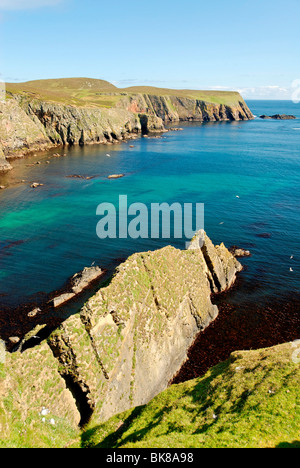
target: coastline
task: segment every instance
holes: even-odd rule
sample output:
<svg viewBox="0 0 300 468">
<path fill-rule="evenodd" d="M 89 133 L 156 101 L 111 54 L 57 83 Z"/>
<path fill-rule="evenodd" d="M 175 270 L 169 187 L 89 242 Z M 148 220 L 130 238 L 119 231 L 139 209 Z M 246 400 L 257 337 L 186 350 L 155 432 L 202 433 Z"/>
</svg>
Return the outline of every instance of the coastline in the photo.
<svg viewBox="0 0 300 468">
<path fill-rule="evenodd" d="M 32 302 L 29 304 L 23 304 L 18 308 L 2 310 L 5 317 L 1 319 L 5 333 L 5 340 L 12 336 L 19 336 L 20 338 L 40 323 L 45 324 L 45 319 L 48 328 L 47 333 L 58 327 L 62 323 L 63 319 L 62 315 L 53 311 L 52 307 L 46 304 L 54 297 L 65 292 L 63 288 L 48 294 L 42 294 L 39 302 Z M 213 329 L 210 340 L 213 344 L 218 341 L 218 337 L 221 329 L 218 324 L 226 324 L 230 314 L 235 313 L 238 307 L 226 301 L 226 297 L 230 297 L 232 293 L 232 289 L 238 289 L 239 279 L 236 284 L 228 293 L 224 293 L 219 297 L 215 297 L 216 303 L 220 303 L 220 316 L 214 325 L 210 326 L 206 333 L 210 337 L 208 330 Z M 268 344 L 272 345 L 277 344 L 276 340 L 282 339 L 280 334 L 270 336 L 270 340 L 257 337 L 257 343 L 255 340 L 248 344 L 246 337 L 241 335 L 241 339 L 237 340 L 234 336 L 232 340 L 233 348 L 227 343 L 225 348 L 222 343 L 217 353 L 218 359 L 226 359 L 230 349 L 235 350 L 241 346 L 260 347 L 261 345 Z M 114 140 L 111 142 L 106 142 L 103 146 L 127 143 L 133 139 L 152 138 L 160 138 L 166 131 L 177 132 L 173 127 L 167 128 L 171 125 L 173 126 L 175 122 L 167 124 L 164 132 L 157 132 L 147 135 L 141 133 L 130 135 L 127 140 Z M 68 304 L 73 311 L 83 305 L 84 298 L 88 298 L 91 293 L 95 291 L 102 280 L 95 282 L 82 296 L 82 301 L 79 296 L 74 299 Z M 274 305 L 270 305 L 271 309 L 275 311 L 273 315 L 274 321 L 269 320 L 270 329 L 276 328 L 276 318 L 280 312 L 280 307 L 275 300 Z M 256 310 L 253 303 L 249 302 L 249 305 L 245 302 L 242 307 L 249 311 L 249 316 L 259 316 L 262 312 L 252 312 Z M 27 315 L 36 307 L 43 308 L 42 313 L 34 318 L 28 318 Z M 286 339 L 294 339 L 295 331 L 286 327 L 289 331 L 286 336 Z M 244 330 L 247 325 L 247 319 L 237 324 L 237 335 L 240 326 Z M 66 146 L 56 144 L 52 151 L 56 148 L 62 153 L 66 150 Z M 190 351 L 190 357 L 193 356 L 193 349 L 197 350 L 196 354 L 200 352 L 195 342 Z M 177 379 L 182 379 L 184 374 L 190 371 L 183 367 L 181 376 Z M 294 306 L 288 302 L 287 309 L 294 310 Z M 209 360 L 210 358 L 206 357 L 206 363 L 213 362 Z M 268 330 L 266 326 L 264 334 L 268 335 Z M 294 327 L 297 326 L 296 316 L 294 322 Z M 96 146 L 103 144 L 103 142 L 99 142 Z M 190 364 L 195 358 L 191 357 Z M 59 156 L 63 159 L 63 153 Z M 224 316 L 224 322 L 221 321 Z M 13 349 L 14 345 L 10 347 Z"/>
<path fill-rule="evenodd" d="M 267 305 L 259 305 L 255 302 L 246 300 L 239 304 L 232 300 L 235 292 L 239 290 L 244 279 L 242 274 L 246 268 L 244 265 L 235 282 L 225 291 L 212 294 L 212 303 L 218 307 L 219 311 L 218 315 L 205 330 L 200 331 L 187 352 L 188 357 L 179 370 L 169 383 L 169 385 L 181 383 L 204 375 L 212 367 L 228 359 L 232 352 L 242 350 L 253 350 L 267 348 L 298 339 L 300 330 L 300 294 L 292 293 L 281 298 L 281 300 L 273 298 L 266 298 Z M 13 352 L 18 350 L 19 344 L 8 341 L 10 337 L 19 337 L 21 343 L 23 338 L 34 329 L 41 326 L 37 339 L 28 342 L 27 346 L 36 346 L 46 339 L 54 331 L 59 328 L 69 316 L 78 313 L 89 298 L 102 288 L 106 287 L 114 277 L 117 267 L 125 259 L 120 259 L 115 269 L 108 271 L 103 271 L 99 277 L 93 280 L 78 294 L 57 308 L 53 308 L 53 299 L 68 292 L 70 283 L 70 279 L 60 288 L 44 296 L 43 301 L 35 301 L 24 304 L 17 308 L 8 308 L 0 313 L 1 338 L 6 344 L 7 352 Z M 36 308 L 40 311 L 30 318 L 30 312 Z"/>
<path fill-rule="evenodd" d="M 8 161 L 39 150 L 52 149 L 60 145 L 67 146 L 96 144 L 100 143 L 111 144 L 121 141 L 127 141 L 139 134 L 144 135 L 166 131 L 165 125 L 171 123 L 187 122 L 228 121 L 251 120 L 253 116 L 250 110 L 239 93 L 212 92 L 206 96 L 213 101 L 199 99 L 199 91 L 189 92 L 158 89 L 157 94 L 141 93 L 139 88 L 130 90 L 124 93 L 121 89 L 116 93 L 115 100 L 108 106 L 105 100 L 107 96 L 107 90 L 103 91 L 101 82 L 99 92 L 93 91 L 92 96 L 96 103 L 89 105 L 83 100 L 74 105 L 71 89 L 65 88 L 66 80 L 50 80 L 51 83 L 68 91 L 62 100 L 47 96 L 47 87 L 41 91 L 40 85 L 47 86 L 43 83 L 35 82 L 36 89 L 27 83 L 13 84 L 7 84 L 7 100 L 0 103 L 0 156 L 2 163 L 0 167 L 5 171 L 11 168 Z M 87 78 L 81 84 L 89 89 L 91 84 Z M 74 86 L 74 79 L 67 80 L 68 86 Z"/>
</svg>

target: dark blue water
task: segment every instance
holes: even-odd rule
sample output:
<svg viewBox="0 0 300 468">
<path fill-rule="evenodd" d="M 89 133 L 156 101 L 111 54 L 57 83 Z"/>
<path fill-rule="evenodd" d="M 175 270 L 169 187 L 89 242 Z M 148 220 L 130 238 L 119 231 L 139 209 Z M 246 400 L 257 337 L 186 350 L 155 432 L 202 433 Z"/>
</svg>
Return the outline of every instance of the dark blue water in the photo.
<svg viewBox="0 0 300 468">
<path fill-rule="evenodd" d="M 142 202 L 148 205 L 156 202 L 205 203 L 205 230 L 214 243 L 224 242 L 227 247 L 234 245 L 250 249 L 253 257 L 241 259 L 246 268 L 242 275 L 242 283 L 231 299 L 238 302 L 271 300 L 291 292 L 299 293 L 300 275 L 300 248 L 299 239 L 300 215 L 300 106 L 287 101 L 248 101 L 254 115 L 282 113 L 296 115 L 298 120 L 280 121 L 256 119 L 248 122 L 189 124 L 180 132 L 169 132 L 160 139 L 140 138 L 134 142 L 134 149 L 127 143 L 111 146 L 94 146 L 60 150 L 66 157 L 52 158 L 54 151 L 14 162 L 15 171 L 0 177 L 0 184 L 10 186 L 0 192 L 0 306 L 15 306 L 28 301 L 40 292 L 48 293 L 61 287 L 68 277 L 95 262 L 102 267 L 111 268 L 134 252 L 156 249 L 168 244 L 184 249 L 186 239 L 118 239 L 100 240 L 96 234 L 97 217 L 96 208 L 101 202 L 110 202 L 118 206 L 118 195 L 128 195 L 128 203 Z M 125 172 L 125 178 L 108 180 L 107 175 Z M 66 177 L 75 174 L 97 177 L 87 180 Z M 30 182 L 39 182 L 45 185 L 36 189 L 30 188 Z"/>
</svg>

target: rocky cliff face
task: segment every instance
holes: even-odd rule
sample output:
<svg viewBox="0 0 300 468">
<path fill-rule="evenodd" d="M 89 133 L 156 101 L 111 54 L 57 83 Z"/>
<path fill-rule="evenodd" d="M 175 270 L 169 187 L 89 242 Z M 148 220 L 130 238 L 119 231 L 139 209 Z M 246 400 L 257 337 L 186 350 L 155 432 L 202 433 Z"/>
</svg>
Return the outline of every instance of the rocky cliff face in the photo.
<svg viewBox="0 0 300 468">
<path fill-rule="evenodd" d="M 141 125 L 139 119 L 135 114 L 125 110 L 117 109 L 78 108 L 67 105 L 57 105 L 36 101 L 31 101 L 21 104 L 27 115 L 34 120 L 41 123 L 47 136 L 51 142 L 55 144 L 72 145 L 77 144 L 82 145 L 87 144 L 112 142 L 115 140 L 123 140 L 131 133 L 139 133 L 141 130 Z"/>
<path fill-rule="evenodd" d="M 6 102 L 0 104 L 0 170 L 10 169 L 8 159 L 25 155 L 31 151 L 44 150 L 57 145 L 80 145 L 121 141 L 128 138 L 133 134 L 164 131 L 164 123 L 183 121 L 197 121 L 246 120 L 254 117 L 241 97 L 237 105 L 216 104 L 186 97 L 152 95 L 148 94 L 128 94 L 124 93 L 115 106 L 110 108 L 90 107 L 77 107 L 73 105 L 47 102 L 30 97 L 17 94 L 10 94 Z"/>
<path fill-rule="evenodd" d="M 243 268 L 223 245 L 215 247 L 203 231 L 195 237 L 188 250 L 182 251 L 169 247 L 153 252 L 135 254 L 120 266 L 109 284 L 98 291 L 84 306 L 80 313 L 69 318 L 40 345 L 31 349 L 32 342 L 44 333 L 42 325 L 25 337 L 19 352 L 7 354 L 4 368 L 5 376 L 0 383 L 0 425 L 9 431 L 9 409 L 5 402 L 4 394 L 11 393 L 14 408 L 25 423 L 29 417 L 40 420 L 40 409 L 46 406 L 55 420 L 63 419 L 70 426 L 83 425 L 91 418 L 97 423 L 121 411 L 146 403 L 165 388 L 187 358 L 187 353 L 197 334 L 208 326 L 217 317 L 218 309 L 211 301 L 211 292 L 226 290 L 234 281 L 236 273 Z"/>
<path fill-rule="evenodd" d="M 51 145 L 43 126 L 38 120 L 33 120 L 14 99 L 7 99 L 6 102 L 0 103 L 0 150 L 5 157 L 7 159 L 19 156 L 38 149 L 45 149 Z"/>
<path fill-rule="evenodd" d="M 2 170 L 8 169 L 10 165 L 7 160 L 25 155 L 31 151 L 44 150 L 59 145 L 81 145 L 122 141 L 127 139 L 133 134 L 137 134 L 148 131 L 160 131 L 164 129 L 162 119 L 153 115 L 149 116 L 139 115 L 125 109 L 117 108 L 104 109 L 96 108 L 85 108 L 68 105 L 50 103 L 37 100 L 30 100 L 14 97 L 17 99 L 10 99 L 1 104 L 0 115 L 0 161 Z"/>
<path fill-rule="evenodd" d="M 211 121 L 224 121 L 247 120 L 253 119 L 253 115 L 244 101 L 241 97 L 237 105 L 216 104 L 186 97 L 180 97 L 172 95 L 168 96 L 164 96 L 143 94 L 125 96 L 117 105 L 122 108 L 125 108 L 134 112 L 138 112 L 159 117 L 166 123 L 170 122 L 187 121 L 198 121 L 202 122 Z"/>
</svg>

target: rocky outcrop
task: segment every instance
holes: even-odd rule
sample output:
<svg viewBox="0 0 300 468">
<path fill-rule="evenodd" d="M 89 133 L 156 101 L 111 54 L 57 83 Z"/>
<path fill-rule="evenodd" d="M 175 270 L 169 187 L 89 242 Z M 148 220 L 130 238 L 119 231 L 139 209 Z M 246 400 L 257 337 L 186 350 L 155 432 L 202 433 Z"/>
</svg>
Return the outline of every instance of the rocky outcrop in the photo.
<svg viewBox="0 0 300 468">
<path fill-rule="evenodd" d="M 215 248 L 203 230 L 194 237 L 189 250 L 181 251 L 169 246 L 158 251 L 135 254 L 119 267 L 108 285 L 100 289 L 85 305 L 80 313 L 69 318 L 43 342 L 39 346 L 31 347 L 35 340 L 42 336 L 45 331 L 42 325 L 25 337 L 20 348 L 21 353 L 7 354 L 5 369 L 8 377 L 5 381 L 6 390 L 16 397 L 22 388 L 22 395 L 18 399 L 18 409 L 24 422 L 34 413 L 37 419 L 40 407 L 48 407 L 54 419 L 63 417 L 70 426 L 83 425 L 91 418 L 97 423 L 121 411 L 146 403 L 165 388 L 187 358 L 187 352 L 199 332 L 207 327 L 217 316 L 218 310 L 211 300 L 211 293 L 225 290 L 233 284 L 236 273 L 243 268 L 223 245 Z M 2 413 L 8 411 L 2 402 Z M 51 389 L 47 388 L 46 382 L 51 382 Z"/>
<path fill-rule="evenodd" d="M 260 118 L 262 119 L 266 119 L 283 120 L 292 120 L 296 119 L 296 116 L 292 115 L 288 115 L 282 114 L 283 115 L 277 114 L 270 116 L 265 115 L 261 115 Z"/>
<path fill-rule="evenodd" d="M 52 303 L 54 308 L 60 307 L 63 303 L 64 304 L 78 295 L 83 291 L 90 286 L 90 284 L 104 275 L 105 271 L 101 270 L 97 265 L 93 267 L 87 267 L 81 272 L 76 274 L 72 277 L 68 283 L 67 288 L 60 294 L 52 299 Z"/>
</svg>

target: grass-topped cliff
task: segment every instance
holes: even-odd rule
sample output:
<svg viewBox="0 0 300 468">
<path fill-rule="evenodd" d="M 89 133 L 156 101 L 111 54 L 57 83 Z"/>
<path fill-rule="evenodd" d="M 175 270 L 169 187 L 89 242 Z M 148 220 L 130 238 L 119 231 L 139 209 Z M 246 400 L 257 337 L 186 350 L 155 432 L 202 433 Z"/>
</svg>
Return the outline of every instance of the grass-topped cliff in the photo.
<svg viewBox="0 0 300 468">
<path fill-rule="evenodd" d="M 67 422 L 64 411 L 70 414 L 74 409 L 66 392 L 58 382 L 53 382 L 51 372 L 47 372 L 47 368 L 40 369 L 36 366 L 35 371 L 27 376 L 28 380 L 27 387 L 21 388 L 22 378 L 15 385 L 15 393 L 7 386 L 6 393 L 2 401 L 7 409 L 7 417 L 0 406 L 0 448 L 58 448 L 62 447 L 81 448 L 242 448 L 300 448 L 299 430 L 300 420 L 299 390 L 300 378 L 299 363 L 293 357 L 297 351 L 296 343 L 286 343 L 274 347 L 252 351 L 238 351 L 233 353 L 228 360 L 210 369 L 203 377 L 170 387 L 158 395 L 146 405 L 133 408 L 117 415 L 100 425 L 92 424 L 80 430 Z M 41 374 L 44 382 L 44 392 L 52 393 L 53 406 L 57 400 L 60 404 L 55 408 L 61 411 L 60 418 L 53 414 L 53 409 L 43 399 L 43 394 L 39 395 L 40 414 L 36 415 L 33 407 L 28 406 L 26 420 L 20 412 L 24 393 L 30 396 L 35 387 L 40 385 Z M 5 374 L 4 365 L 0 363 L 0 392 L 5 390 Z M 29 372 L 24 365 L 18 372 Z M 38 358 L 40 351 L 36 350 L 34 357 Z M 55 359 L 49 355 L 48 359 Z"/>
<path fill-rule="evenodd" d="M 0 172 L 11 168 L 7 160 L 25 155 L 32 151 L 44 150 L 57 145 L 82 145 L 100 143 L 115 143 L 129 138 L 133 135 L 165 131 L 165 123 L 184 121 L 228 121 L 253 119 L 253 115 L 238 92 L 178 90 L 147 87 L 134 87 L 121 89 L 106 81 L 87 78 L 71 78 L 67 79 L 40 80 L 23 83 L 6 83 L 6 102 L 0 104 Z"/>
</svg>

